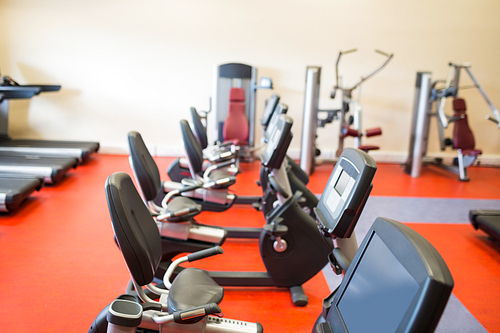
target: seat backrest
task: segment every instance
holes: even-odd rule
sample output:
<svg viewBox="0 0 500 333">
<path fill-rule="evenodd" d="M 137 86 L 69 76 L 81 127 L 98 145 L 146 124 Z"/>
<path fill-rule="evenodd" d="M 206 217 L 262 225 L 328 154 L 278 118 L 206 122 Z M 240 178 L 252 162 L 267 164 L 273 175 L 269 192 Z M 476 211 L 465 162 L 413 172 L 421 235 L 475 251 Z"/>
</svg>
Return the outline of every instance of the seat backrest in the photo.
<svg viewBox="0 0 500 333">
<path fill-rule="evenodd" d="M 133 170 L 138 182 L 145 200 L 149 201 L 153 200 L 159 196 L 163 197 L 164 193 L 163 191 L 161 179 L 157 165 L 146 146 L 140 133 L 133 131 L 128 133 L 128 141 L 130 157 Z"/>
<path fill-rule="evenodd" d="M 191 129 L 188 122 L 183 119 L 180 123 L 183 142 L 192 178 L 195 179 L 197 175 L 202 172 L 203 162 L 203 152 L 201 147 Z"/>
<path fill-rule="evenodd" d="M 249 134 L 249 124 L 245 114 L 245 106 L 244 102 L 245 94 L 244 90 L 241 88 L 230 88 L 229 100 L 228 115 L 224 123 L 223 128 L 223 136 L 224 140 L 239 140 L 244 141 L 248 140 Z"/>
<path fill-rule="evenodd" d="M 123 172 L 115 173 L 108 177 L 105 188 L 109 211 L 115 236 L 130 273 L 135 282 L 141 286 L 151 283 L 161 260 L 162 250 L 161 239 L 158 228 L 149 211 L 143 202 L 132 181 L 129 175 Z"/>
<path fill-rule="evenodd" d="M 208 140 L 207 135 L 206 128 L 203 124 L 200 116 L 194 107 L 191 107 L 190 109 L 192 120 L 193 125 L 194 133 L 202 149 L 203 149 L 207 148 L 208 144 Z"/>
<path fill-rule="evenodd" d="M 453 145 L 455 149 L 470 150 L 475 149 L 475 141 L 474 136 L 469 126 L 467 118 L 466 109 L 466 104 L 464 99 L 460 98 L 455 98 L 453 101 L 454 117 L 458 117 L 462 116 L 463 118 L 459 119 L 454 122 L 453 135 Z"/>
</svg>

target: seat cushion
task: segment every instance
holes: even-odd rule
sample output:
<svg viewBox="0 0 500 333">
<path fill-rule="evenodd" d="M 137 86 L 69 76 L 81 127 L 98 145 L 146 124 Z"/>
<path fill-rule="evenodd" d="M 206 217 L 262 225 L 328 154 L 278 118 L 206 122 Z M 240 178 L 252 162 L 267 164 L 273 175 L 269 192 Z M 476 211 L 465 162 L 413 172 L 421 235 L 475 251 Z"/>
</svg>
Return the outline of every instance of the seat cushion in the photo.
<svg viewBox="0 0 500 333">
<path fill-rule="evenodd" d="M 169 313 L 186 310 L 195 307 L 211 303 L 219 304 L 222 300 L 224 295 L 224 289 L 220 286 L 209 276 L 207 272 L 196 268 L 189 268 L 184 270 L 179 274 L 178 274 L 171 286 L 167 304 Z"/>
<path fill-rule="evenodd" d="M 462 152 L 463 155 L 473 156 L 477 156 L 482 154 L 482 150 L 476 149 L 463 149 Z"/>
<path fill-rule="evenodd" d="M 378 146 L 368 145 L 362 145 L 357 148 L 363 151 L 367 152 L 371 150 L 378 150 L 379 148 Z"/>
<path fill-rule="evenodd" d="M 182 210 L 191 208 L 192 212 L 187 214 L 176 217 L 172 217 L 166 220 L 173 222 L 178 222 L 189 221 L 193 217 L 197 215 L 201 212 L 201 206 L 193 201 L 187 197 L 180 196 L 176 196 L 171 199 L 168 203 L 167 207 L 166 212 L 174 213 L 174 212 Z"/>
</svg>

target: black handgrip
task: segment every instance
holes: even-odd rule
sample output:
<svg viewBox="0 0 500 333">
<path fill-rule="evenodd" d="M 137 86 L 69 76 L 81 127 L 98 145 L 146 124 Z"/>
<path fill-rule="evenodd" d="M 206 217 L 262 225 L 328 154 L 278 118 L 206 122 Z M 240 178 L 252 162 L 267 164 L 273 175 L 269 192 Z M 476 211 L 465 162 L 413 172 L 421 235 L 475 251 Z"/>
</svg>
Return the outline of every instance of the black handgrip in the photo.
<svg viewBox="0 0 500 333">
<path fill-rule="evenodd" d="M 333 255 L 342 269 L 346 272 L 350 265 L 350 261 L 341 250 L 341 249 L 337 247 L 333 249 Z"/>
<path fill-rule="evenodd" d="M 189 262 L 209 257 L 214 255 L 221 254 L 223 253 L 223 249 L 219 246 L 217 246 L 204 250 L 203 250 L 192 253 L 187 256 Z"/>
<path fill-rule="evenodd" d="M 316 328 L 317 333 L 333 333 L 333 331 L 329 323 L 328 322 L 324 322 L 317 325 Z"/>
<path fill-rule="evenodd" d="M 185 323 L 190 321 L 190 320 L 212 314 L 220 313 L 221 311 L 220 307 L 215 303 L 212 303 L 201 306 L 182 311 L 174 312 L 173 314 L 174 318 L 174 322 L 179 323 Z"/>
<path fill-rule="evenodd" d="M 186 208 L 171 212 L 170 213 L 170 217 L 178 217 L 184 215 L 185 215 L 198 211 L 197 207 L 196 206 L 192 206 L 187 208 Z"/>
</svg>

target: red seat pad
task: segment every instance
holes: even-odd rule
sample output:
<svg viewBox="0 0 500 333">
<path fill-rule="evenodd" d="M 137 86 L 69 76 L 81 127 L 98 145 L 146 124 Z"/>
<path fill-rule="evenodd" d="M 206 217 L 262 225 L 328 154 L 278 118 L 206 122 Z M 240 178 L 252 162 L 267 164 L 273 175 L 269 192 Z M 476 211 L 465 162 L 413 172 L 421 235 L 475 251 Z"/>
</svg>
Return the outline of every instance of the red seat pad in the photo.
<svg viewBox="0 0 500 333">
<path fill-rule="evenodd" d="M 370 150 L 378 150 L 379 148 L 378 146 L 370 145 L 362 145 L 357 148 L 366 152 Z"/>
</svg>

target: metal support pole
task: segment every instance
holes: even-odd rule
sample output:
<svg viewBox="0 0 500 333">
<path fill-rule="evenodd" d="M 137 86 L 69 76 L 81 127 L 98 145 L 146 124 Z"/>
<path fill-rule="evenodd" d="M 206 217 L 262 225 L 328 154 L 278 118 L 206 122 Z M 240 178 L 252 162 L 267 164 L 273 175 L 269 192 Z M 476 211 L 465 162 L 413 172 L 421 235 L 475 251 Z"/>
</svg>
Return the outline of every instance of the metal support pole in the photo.
<svg viewBox="0 0 500 333">
<path fill-rule="evenodd" d="M 414 178 L 419 177 L 421 172 L 422 162 L 424 155 L 426 154 L 430 119 L 429 108 L 431 73 L 429 72 L 417 72 L 415 99 L 412 124 L 409 151 L 409 155 L 405 165 L 405 172 L 409 174 Z"/>
<path fill-rule="evenodd" d="M 315 148 L 316 131 L 317 127 L 318 117 L 319 91 L 321 71 L 321 67 L 308 66 L 306 70 L 306 82 L 304 102 L 304 109 L 303 120 L 302 137 L 300 157 L 300 167 L 308 176 L 312 173 L 314 168 Z"/>
</svg>

